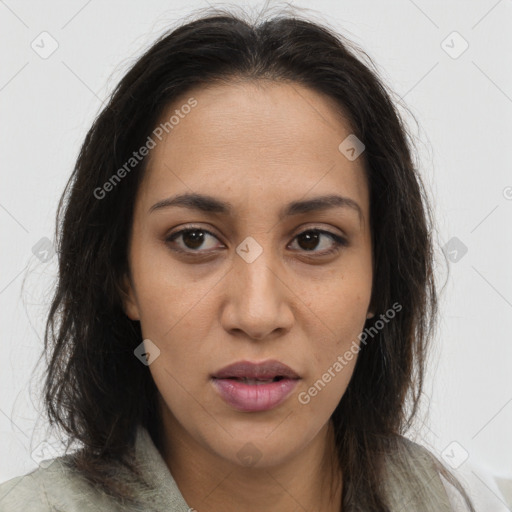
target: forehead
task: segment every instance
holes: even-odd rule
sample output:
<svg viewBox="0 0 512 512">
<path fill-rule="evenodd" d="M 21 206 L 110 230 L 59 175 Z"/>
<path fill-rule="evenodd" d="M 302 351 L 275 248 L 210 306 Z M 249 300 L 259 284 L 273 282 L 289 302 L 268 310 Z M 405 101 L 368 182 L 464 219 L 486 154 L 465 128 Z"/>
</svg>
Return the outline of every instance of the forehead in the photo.
<svg viewBox="0 0 512 512">
<path fill-rule="evenodd" d="M 212 195 L 229 194 L 229 198 L 244 204 L 251 200 L 286 202 L 313 195 L 320 195 L 337 192 L 356 200 L 366 214 L 369 205 L 365 172 L 362 157 L 351 162 L 339 149 L 340 143 L 351 134 L 351 129 L 333 100 L 296 83 L 264 82 L 240 82 L 231 84 L 215 85 L 194 89 L 166 108 L 160 120 L 160 126 L 166 127 L 150 153 L 147 171 L 142 184 L 142 199 L 145 203 L 157 201 L 180 192 L 197 192 Z M 196 105 L 192 108 L 184 107 L 191 104 Z"/>
</svg>

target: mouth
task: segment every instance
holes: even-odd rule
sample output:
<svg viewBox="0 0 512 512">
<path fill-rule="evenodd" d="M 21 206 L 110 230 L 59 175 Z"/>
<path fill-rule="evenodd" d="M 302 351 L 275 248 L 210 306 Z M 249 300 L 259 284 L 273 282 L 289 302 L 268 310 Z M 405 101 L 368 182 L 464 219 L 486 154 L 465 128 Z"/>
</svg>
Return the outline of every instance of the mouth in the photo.
<svg viewBox="0 0 512 512">
<path fill-rule="evenodd" d="M 252 379 L 260 381 L 272 381 L 276 379 L 299 379 L 300 377 L 293 369 L 277 360 L 269 360 L 258 363 L 254 363 L 249 361 L 240 361 L 229 365 L 223 368 L 212 375 L 212 378 L 225 379 Z"/>
<path fill-rule="evenodd" d="M 247 378 L 247 377 L 240 378 L 234 377 L 228 377 L 227 379 L 251 385 L 258 385 L 267 384 L 273 382 L 278 382 L 281 380 L 285 379 L 287 377 L 281 376 L 275 376 L 274 378 L 270 379 Z"/>
<path fill-rule="evenodd" d="M 257 412 L 273 409 L 285 401 L 300 380 L 300 376 L 293 370 L 279 361 L 272 360 L 259 363 L 244 361 L 232 364 L 220 370 L 211 376 L 211 380 L 215 388 L 225 402 L 234 409 L 245 412 Z"/>
</svg>

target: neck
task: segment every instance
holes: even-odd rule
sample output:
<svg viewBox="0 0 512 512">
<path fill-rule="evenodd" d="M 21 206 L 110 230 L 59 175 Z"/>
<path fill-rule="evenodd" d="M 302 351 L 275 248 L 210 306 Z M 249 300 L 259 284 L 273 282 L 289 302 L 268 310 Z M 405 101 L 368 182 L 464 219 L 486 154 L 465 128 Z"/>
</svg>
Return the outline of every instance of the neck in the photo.
<svg viewBox="0 0 512 512">
<path fill-rule="evenodd" d="M 334 433 L 331 422 L 327 423 L 303 451 L 281 463 L 270 467 L 257 468 L 241 466 L 205 450 L 183 430 L 179 423 L 169 414 L 163 414 L 161 445 L 162 455 L 187 504 L 199 512 L 238 512 L 242 510 L 257 510 L 261 512 L 291 512 L 299 510 L 331 512 L 341 512 L 342 478 L 335 450 Z"/>
</svg>

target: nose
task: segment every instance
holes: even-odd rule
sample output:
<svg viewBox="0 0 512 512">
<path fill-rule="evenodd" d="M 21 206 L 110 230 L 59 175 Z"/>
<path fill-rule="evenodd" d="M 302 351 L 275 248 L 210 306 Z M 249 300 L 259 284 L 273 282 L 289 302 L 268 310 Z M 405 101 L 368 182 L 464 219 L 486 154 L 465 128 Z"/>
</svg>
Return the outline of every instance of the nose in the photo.
<svg viewBox="0 0 512 512">
<path fill-rule="evenodd" d="M 282 335 L 290 330 L 294 320 L 293 305 L 297 298 L 286 282 L 283 268 L 270 258 L 270 250 L 264 250 L 255 261 L 249 262 L 236 254 L 234 260 L 233 267 L 227 277 L 228 281 L 225 286 L 224 306 L 221 317 L 222 324 L 226 331 L 239 336 L 243 333 L 247 337 L 253 340 L 263 340 L 268 338 Z"/>
</svg>

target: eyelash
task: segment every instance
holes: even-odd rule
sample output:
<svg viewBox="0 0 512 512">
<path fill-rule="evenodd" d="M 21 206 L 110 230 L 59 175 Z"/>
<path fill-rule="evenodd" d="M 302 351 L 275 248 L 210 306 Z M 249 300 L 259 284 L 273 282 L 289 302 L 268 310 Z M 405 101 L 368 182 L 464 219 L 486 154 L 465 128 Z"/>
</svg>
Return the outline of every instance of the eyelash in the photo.
<svg viewBox="0 0 512 512">
<path fill-rule="evenodd" d="M 315 254 L 317 256 L 327 256 L 339 252 L 342 247 L 348 246 L 348 243 L 346 239 L 329 231 L 323 230 L 316 228 L 310 228 L 312 229 L 307 229 L 297 234 L 294 238 L 294 240 L 305 233 L 313 233 L 326 235 L 328 237 L 334 242 L 334 246 L 330 249 L 324 252 L 318 253 L 313 250 L 303 252 Z M 198 232 L 206 233 L 217 239 L 219 238 L 210 231 L 203 228 L 195 227 L 189 227 L 171 234 L 165 240 L 169 245 L 182 235 L 189 232 L 200 231 Z M 183 253 L 190 255 L 201 255 L 203 252 L 191 249 L 185 250 L 173 247 L 170 249 L 176 252 Z M 206 255 L 208 252 L 204 252 Z"/>
</svg>

